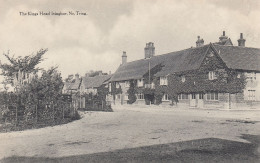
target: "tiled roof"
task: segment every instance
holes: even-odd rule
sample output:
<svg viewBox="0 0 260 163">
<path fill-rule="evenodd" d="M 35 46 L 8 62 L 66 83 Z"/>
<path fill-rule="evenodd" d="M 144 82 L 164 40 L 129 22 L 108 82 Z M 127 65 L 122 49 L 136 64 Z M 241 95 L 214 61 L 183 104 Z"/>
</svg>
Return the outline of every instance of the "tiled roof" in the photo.
<svg viewBox="0 0 260 163">
<path fill-rule="evenodd" d="M 204 45 L 206 46 L 195 48 L 191 48 L 180 51 L 170 53 L 162 55 L 155 56 L 150 59 L 143 59 L 131 62 L 129 62 L 119 67 L 112 77 L 110 81 L 117 81 L 142 78 L 144 74 L 148 72 L 149 66 L 149 61 L 150 63 L 150 68 L 152 68 L 159 64 L 160 64 L 164 65 L 163 70 L 159 72 L 155 75 L 160 76 L 170 74 L 168 73 L 183 71 L 199 68 L 201 62 L 202 62 L 204 55 L 200 54 L 205 54 L 207 49 L 208 49 L 209 45 Z"/>
<path fill-rule="evenodd" d="M 183 50 L 162 55 L 155 56 L 150 59 L 143 59 L 130 62 L 120 66 L 111 78 L 110 81 L 119 81 L 133 79 L 137 79 L 142 78 L 144 74 L 148 72 L 148 66 L 150 61 L 151 68 L 152 68 L 161 63 L 163 66 L 162 70 L 155 74 L 157 76 L 163 76 L 177 72 L 179 72 L 197 69 L 199 68 L 206 54 L 207 50 L 210 46 L 216 50 L 228 68 L 234 69 L 249 70 L 253 70 L 260 71 L 260 49 L 255 48 L 232 46 L 228 46 L 220 45 L 215 43 L 213 44 L 209 44 L 201 47 L 191 48 Z"/>
<path fill-rule="evenodd" d="M 84 84 L 85 88 L 97 88 L 101 86 L 104 82 L 110 79 L 112 75 L 100 75 L 102 76 L 88 77 L 83 77 L 82 80 L 82 84 Z"/>
<path fill-rule="evenodd" d="M 235 46 L 223 46 L 214 44 L 214 46 L 217 51 L 222 59 L 226 64 L 228 68 L 234 69 L 247 70 L 253 70 L 260 71 L 260 49 L 247 47 Z"/>
<path fill-rule="evenodd" d="M 64 85 L 65 90 L 75 90 L 79 89 L 81 83 L 81 79 L 77 80 L 75 80 L 71 82 L 65 82 Z"/>
</svg>

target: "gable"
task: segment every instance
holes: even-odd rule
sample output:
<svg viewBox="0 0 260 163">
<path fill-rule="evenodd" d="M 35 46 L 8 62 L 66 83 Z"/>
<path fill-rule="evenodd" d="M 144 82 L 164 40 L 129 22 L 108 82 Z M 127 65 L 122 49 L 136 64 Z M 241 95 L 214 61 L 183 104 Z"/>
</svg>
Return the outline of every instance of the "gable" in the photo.
<svg viewBox="0 0 260 163">
<path fill-rule="evenodd" d="M 227 68 L 225 63 L 224 62 L 218 54 L 212 45 L 208 47 L 208 49 L 201 64 L 199 69 L 202 71 L 204 70 L 207 71 L 212 71 L 218 69 L 223 69 Z"/>
</svg>

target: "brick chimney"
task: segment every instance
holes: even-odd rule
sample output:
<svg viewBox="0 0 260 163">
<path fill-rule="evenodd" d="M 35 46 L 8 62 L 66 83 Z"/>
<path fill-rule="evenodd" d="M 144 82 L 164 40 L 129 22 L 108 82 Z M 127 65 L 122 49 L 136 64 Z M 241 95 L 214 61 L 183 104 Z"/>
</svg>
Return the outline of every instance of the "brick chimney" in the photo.
<svg viewBox="0 0 260 163">
<path fill-rule="evenodd" d="M 225 35 L 225 31 L 223 31 L 223 35 L 219 37 L 219 42 L 223 42 L 227 40 L 229 38 Z"/>
<path fill-rule="evenodd" d="M 144 49 L 145 55 L 145 59 L 148 58 L 150 58 L 154 56 L 155 54 L 155 50 L 154 43 L 150 42 L 148 43 L 146 43 L 146 47 Z"/>
<path fill-rule="evenodd" d="M 126 63 L 127 63 L 127 56 L 125 51 L 123 51 L 122 58 L 122 65 Z"/>
<path fill-rule="evenodd" d="M 238 46 L 246 47 L 245 46 L 245 41 L 246 41 L 243 37 L 243 33 L 240 33 L 240 39 L 238 39 Z"/>
<path fill-rule="evenodd" d="M 79 74 L 75 74 L 75 80 L 78 81 L 79 81 Z"/>
<path fill-rule="evenodd" d="M 196 47 L 200 47 L 204 45 L 204 40 L 199 38 L 201 37 L 199 36 L 198 35 L 198 40 L 196 42 Z"/>
</svg>

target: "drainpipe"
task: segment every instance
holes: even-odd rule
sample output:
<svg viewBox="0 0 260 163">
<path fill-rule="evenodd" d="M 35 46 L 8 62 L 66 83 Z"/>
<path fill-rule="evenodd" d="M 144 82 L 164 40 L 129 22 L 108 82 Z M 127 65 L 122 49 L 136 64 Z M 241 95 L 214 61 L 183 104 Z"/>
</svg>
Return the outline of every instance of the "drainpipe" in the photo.
<svg viewBox="0 0 260 163">
<path fill-rule="evenodd" d="M 229 91 L 229 96 L 228 100 L 229 104 L 229 109 L 231 109 L 231 95 Z"/>
</svg>

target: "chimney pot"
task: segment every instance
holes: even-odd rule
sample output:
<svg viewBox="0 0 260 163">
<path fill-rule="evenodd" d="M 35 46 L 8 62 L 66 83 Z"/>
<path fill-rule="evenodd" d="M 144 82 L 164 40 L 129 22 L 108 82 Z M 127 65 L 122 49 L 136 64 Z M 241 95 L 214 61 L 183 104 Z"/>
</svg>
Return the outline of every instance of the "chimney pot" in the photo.
<svg viewBox="0 0 260 163">
<path fill-rule="evenodd" d="M 122 60 L 122 64 L 128 63 L 127 62 L 127 56 L 125 51 L 123 51 Z"/>
<path fill-rule="evenodd" d="M 243 33 L 240 33 L 240 39 L 238 39 L 238 46 L 245 47 L 245 41 L 246 41 L 243 37 Z"/>
<path fill-rule="evenodd" d="M 225 36 L 225 31 L 223 31 L 223 36 Z"/>
</svg>

